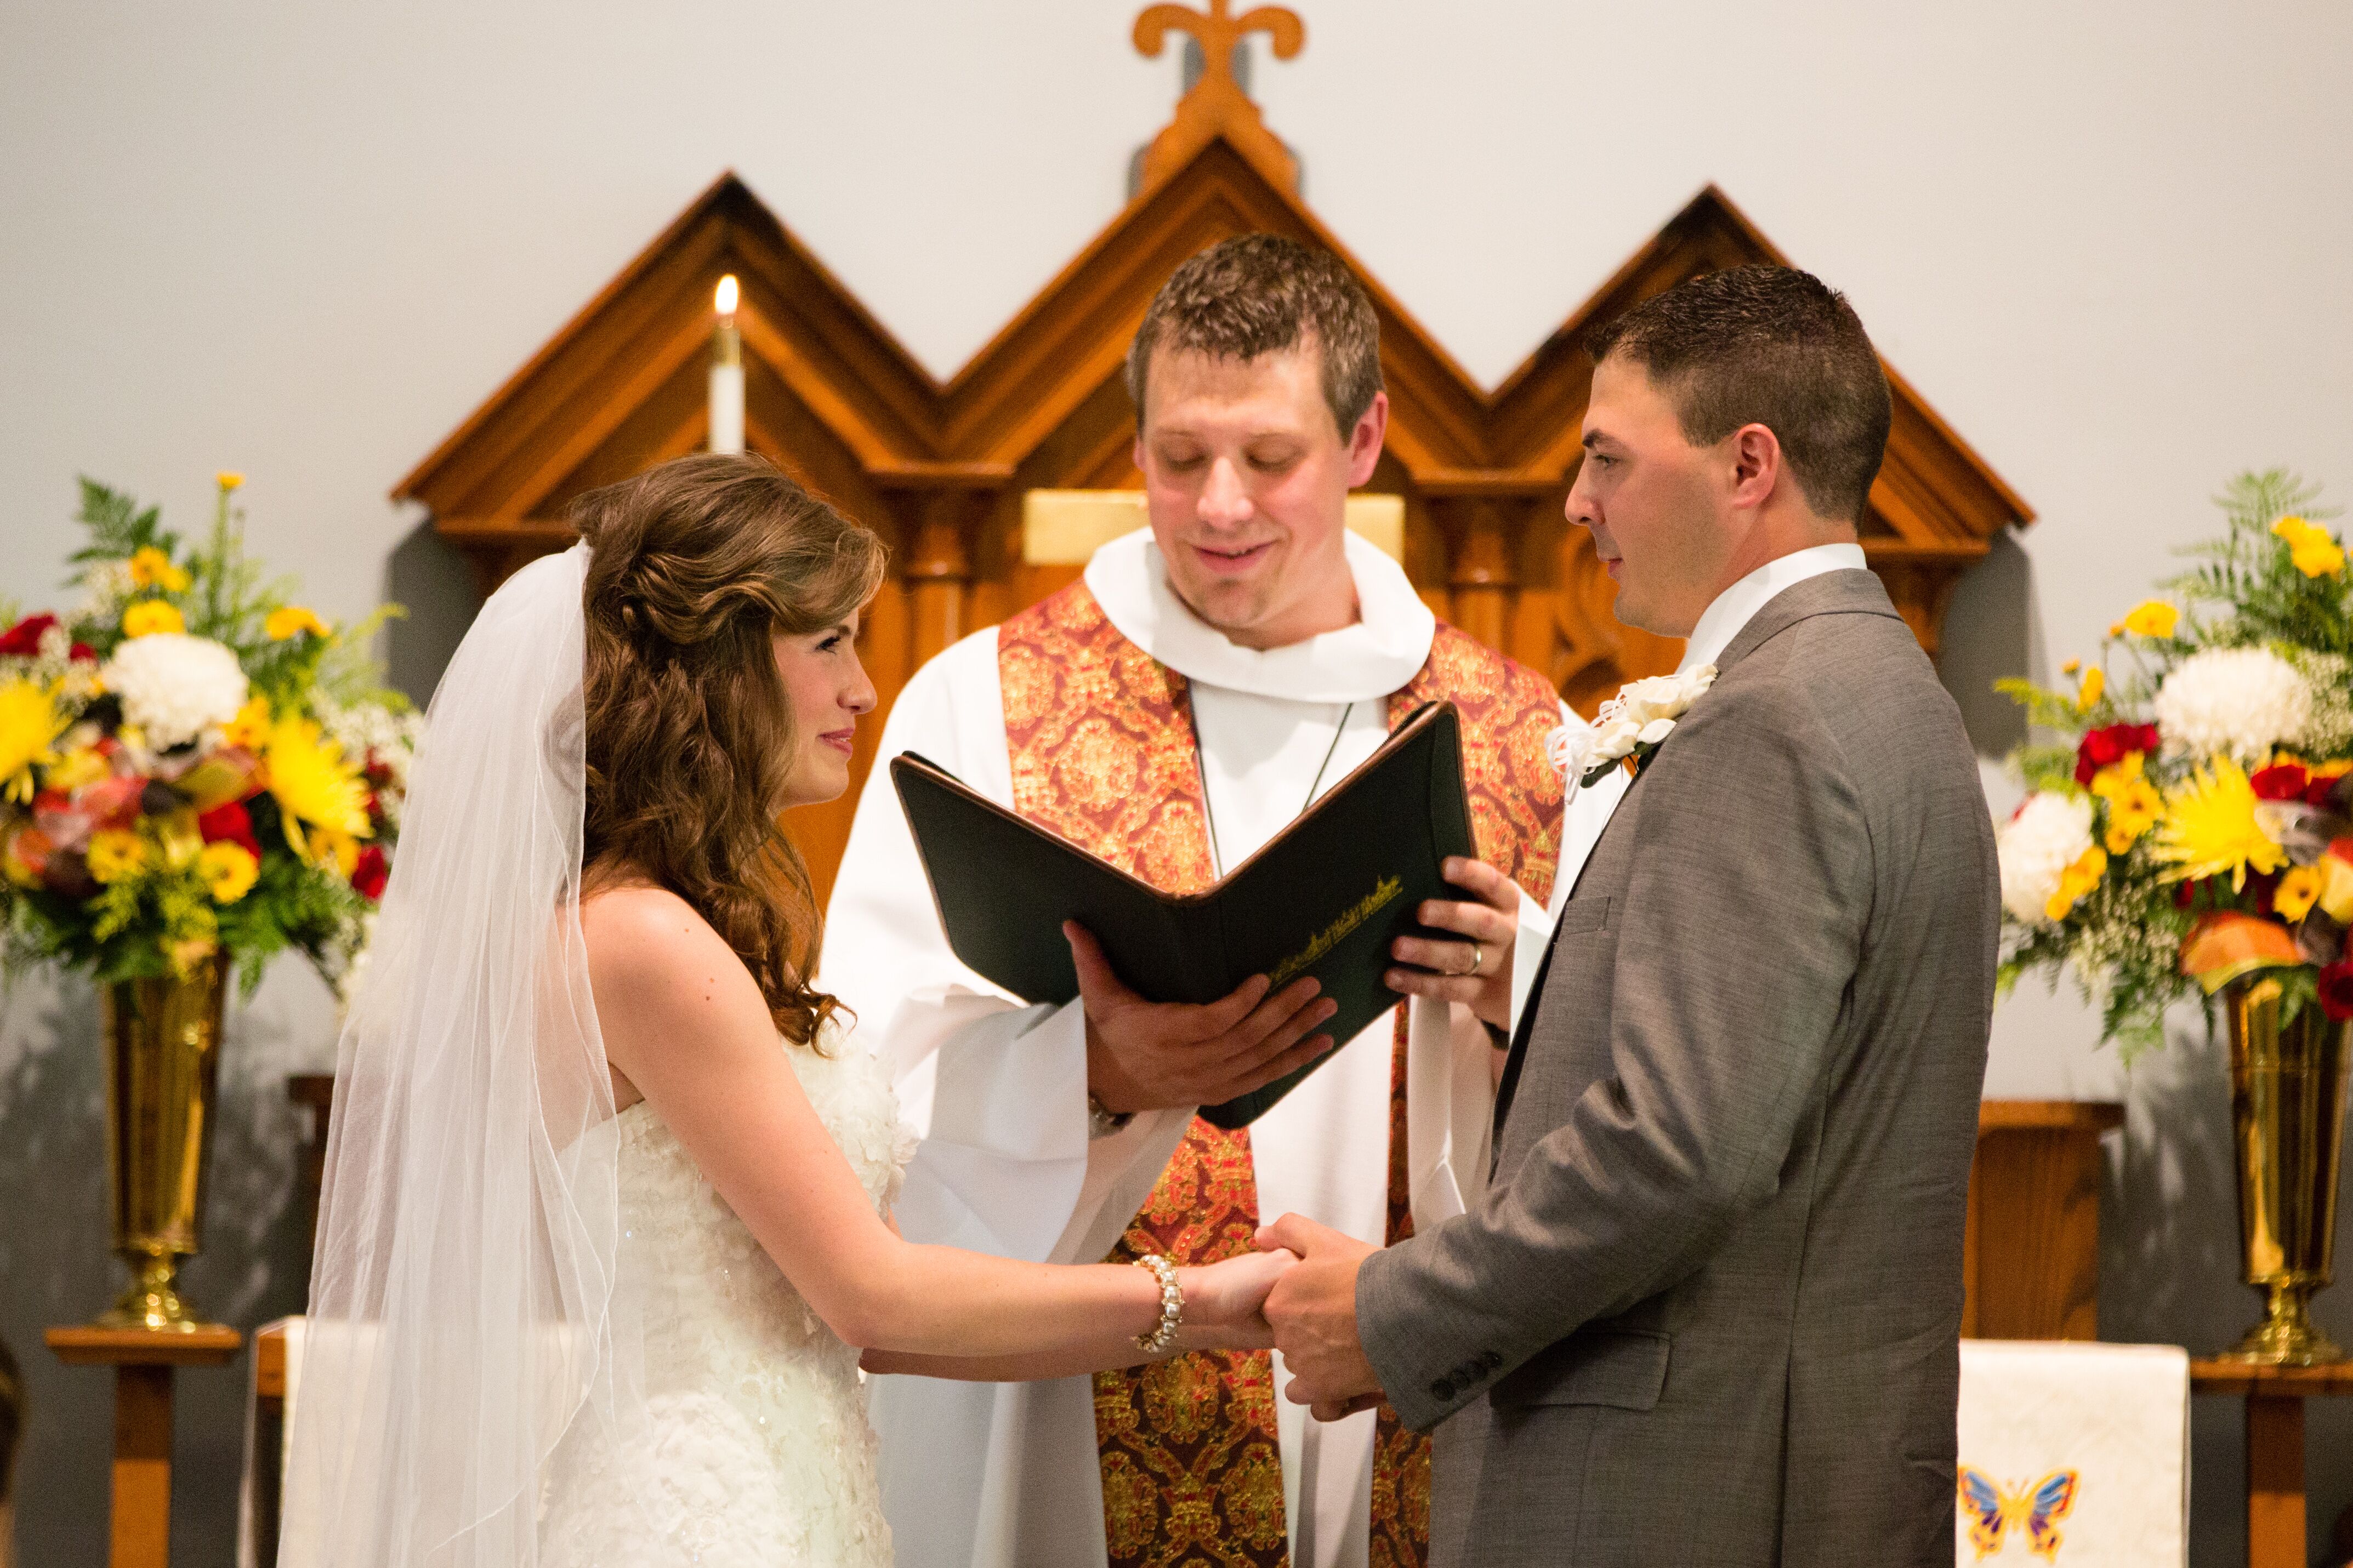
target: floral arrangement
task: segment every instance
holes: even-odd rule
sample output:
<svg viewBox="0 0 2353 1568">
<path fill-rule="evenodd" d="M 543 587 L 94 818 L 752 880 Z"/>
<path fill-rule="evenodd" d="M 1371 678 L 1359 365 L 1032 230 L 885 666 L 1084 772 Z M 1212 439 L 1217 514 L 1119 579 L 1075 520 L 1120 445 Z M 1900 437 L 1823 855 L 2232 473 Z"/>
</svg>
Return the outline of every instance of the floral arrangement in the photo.
<svg viewBox="0 0 2353 1568">
<path fill-rule="evenodd" d="M 84 599 L 69 616 L 1 609 L 0 763 L 0 947 L 10 965 L 58 959 L 108 982 L 176 974 L 217 953 L 237 962 L 249 991 L 273 954 L 299 949 L 340 989 L 362 947 L 386 877 L 420 721 L 399 693 L 382 689 L 362 649 L 393 606 L 342 629 L 289 600 L 289 584 L 266 582 L 243 550 L 238 474 L 220 473 L 210 538 L 193 549 L 126 496 L 84 479 L 81 513 L 90 543 L 72 557 Z"/>
<path fill-rule="evenodd" d="M 2343 542 L 2321 525 L 2317 489 L 2276 470 L 2239 477 L 2218 500 L 2228 523 L 2223 537 L 2184 552 L 2199 563 L 2114 625 L 2095 663 L 2063 667 L 2079 682 L 2073 691 L 2000 683 L 2056 742 L 2023 747 L 2012 759 L 2031 793 L 1998 835 L 2003 911 L 2002 985 L 2033 970 L 2068 971 L 2102 1009 L 2103 1034 L 2128 1054 L 2161 1040 L 2165 1007 L 2262 970 L 2280 979 L 2288 1013 L 2316 1003 L 2333 1018 L 2353 1017 L 2353 964 L 2345 945 L 2353 913 L 2353 605 Z"/>
</svg>

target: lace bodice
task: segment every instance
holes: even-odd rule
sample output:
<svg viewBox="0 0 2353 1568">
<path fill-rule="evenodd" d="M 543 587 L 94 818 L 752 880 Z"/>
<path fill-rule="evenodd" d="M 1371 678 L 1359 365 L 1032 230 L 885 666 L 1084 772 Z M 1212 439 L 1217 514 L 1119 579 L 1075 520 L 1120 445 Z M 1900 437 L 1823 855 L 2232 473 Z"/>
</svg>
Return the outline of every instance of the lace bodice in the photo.
<svg viewBox="0 0 2353 1568">
<path fill-rule="evenodd" d="M 649 1105 L 636 1105 L 619 1118 L 620 1284 L 641 1304 L 647 1433 L 622 1443 L 579 1426 L 551 1466 L 541 1534 L 545 1568 L 641 1568 L 693 1563 L 704 1568 L 889 1568 L 892 1554 L 874 1477 L 874 1443 L 854 1350 L 835 1337 L 789 1283 Z M 789 1058 L 816 1110 L 879 1210 L 892 1203 L 914 1140 L 901 1122 L 885 1069 L 865 1051 L 833 1035 L 824 1054 L 791 1047 Z"/>
</svg>

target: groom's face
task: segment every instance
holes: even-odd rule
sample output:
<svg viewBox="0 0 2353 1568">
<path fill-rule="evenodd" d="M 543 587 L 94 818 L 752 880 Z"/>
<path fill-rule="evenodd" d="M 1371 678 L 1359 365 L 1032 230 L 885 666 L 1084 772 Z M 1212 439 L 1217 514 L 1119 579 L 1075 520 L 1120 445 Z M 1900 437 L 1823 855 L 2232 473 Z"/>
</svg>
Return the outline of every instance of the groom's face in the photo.
<svg viewBox="0 0 2353 1568">
<path fill-rule="evenodd" d="M 1598 555 L 1620 590 L 1614 610 L 1620 622 L 1662 637 L 1687 637 L 1712 599 L 1734 545 L 1723 508 L 1720 453 L 1686 441 L 1674 408 L 1639 363 L 1614 354 L 1597 364 L 1582 433 L 1585 455 L 1564 509 L 1569 521 L 1590 529 Z"/>
<path fill-rule="evenodd" d="M 1353 623 L 1356 616 L 1354 583 L 1344 555 L 1342 531 L 1347 491 L 1369 478 L 1379 456 L 1388 410 L 1383 394 L 1348 432 L 1339 431 L 1322 391 L 1320 350 L 1312 342 L 1249 360 L 1163 348 L 1153 354 L 1134 458 L 1144 475 L 1150 523 L 1174 591 L 1195 614 L 1239 645 L 1258 649 L 1283 646 Z"/>
</svg>

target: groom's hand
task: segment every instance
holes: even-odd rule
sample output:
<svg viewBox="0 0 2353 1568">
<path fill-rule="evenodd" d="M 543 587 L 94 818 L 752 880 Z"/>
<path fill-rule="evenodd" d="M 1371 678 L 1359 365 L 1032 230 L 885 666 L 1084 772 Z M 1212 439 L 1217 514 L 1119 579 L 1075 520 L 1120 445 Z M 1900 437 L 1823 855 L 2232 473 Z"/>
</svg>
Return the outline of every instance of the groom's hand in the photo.
<svg viewBox="0 0 2353 1568">
<path fill-rule="evenodd" d="M 1092 934 L 1073 921 L 1061 928 L 1071 947 L 1085 1015 L 1089 1090 L 1112 1113 L 1217 1105 L 1275 1080 L 1333 1047 L 1331 1037 L 1313 1032 L 1338 1010 L 1311 978 L 1296 981 L 1270 995 L 1266 976 L 1253 976 L 1224 999 L 1206 1005 L 1154 1004 L 1121 983 Z"/>
<path fill-rule="evenodd" d="M 1378 1249 L 1293 1213 L 1259 1230 L 1256 1242 L 1262 1249 L 1285 1248 L 1302 1259 L 1276 1281 L 1262 1308 L 1293 1376 L 1283 1391 L 1291 1402 L 1310 1405 L 1318 1420 L 1332 1420 L 1377 1402 L 1381 1394 L 1377 1375 L 1360 1345 L 1356 1313 L 1356 1279 L 1363 1261 Z"/>
<path fill-rule="evenodd" d="M 1442 866 L 1446 880 L 1473 895 L 1470 900 L 1425 900 L 1415 916 L 1423 926 L 1453 934 L 1445 938 L 1399 937 L 1392 944 L 1391 956 L 1404 966 L 1388 971 L 1383 981 L 1393 991 L 1465 1005 L 1486 1024 L 1507 1035 L 1511 1029 L 1512 980 L 1521 891 L 1504 872 L 1475 859 L 1452 856 Z"/>
</svg>

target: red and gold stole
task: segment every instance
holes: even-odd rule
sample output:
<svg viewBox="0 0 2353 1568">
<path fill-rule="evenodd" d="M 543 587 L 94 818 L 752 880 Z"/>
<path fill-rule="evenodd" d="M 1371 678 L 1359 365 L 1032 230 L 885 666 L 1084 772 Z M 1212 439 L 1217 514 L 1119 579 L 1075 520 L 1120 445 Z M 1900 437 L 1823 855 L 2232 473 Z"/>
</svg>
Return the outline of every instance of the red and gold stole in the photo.
<svg viewBox="0 0 2353 1568">
<path fill-rule="evenodd" d="M 1082 580 L 1007 621 L 998 631 L 998 659 L 1016 811 L 1158 888 L 1190 891 L 1214 880 L 1187 684 L 1119 633 Z M 1113 1568 L 1277 1568 L 1287 1563 L 1286 1529 L 1271 1362 L 1266 1352 L 1201 1352 L 1096 1377 L 1096 1416 L 1110 1562 Z M 1548 896 L 1560 840 L 1561 778 L 1545 754 L 1545 735 L 1558 723 L 1557 697 L 1544 679 L 1441 622 L 1422 670 L 1388 701 L 1391 726 L 1426 700 L 1451 700 L 1461 712 L 1464 773 L 1480 853 L 1540 900 Z M 1222 1131 L 1197 1117 L 1111 1258 L 1120 1262 L 1156 1251 L 1183 1265 L 1209 1263 L 1250 1249 L 1259 1216 L 1249 1131 Z M 1371 1527 L 1373 1568 L 1419 1568 L 1427 1561 L 1430 1458 L 1428 1437 L 1405 1430 L 1386 1404 L 1378 1411 Z M 1410 1235 L 1405 1113 L 1406 1009 L 1398 1008 L 1395 1031 L 1387 1240 Z"/>
</svg>

